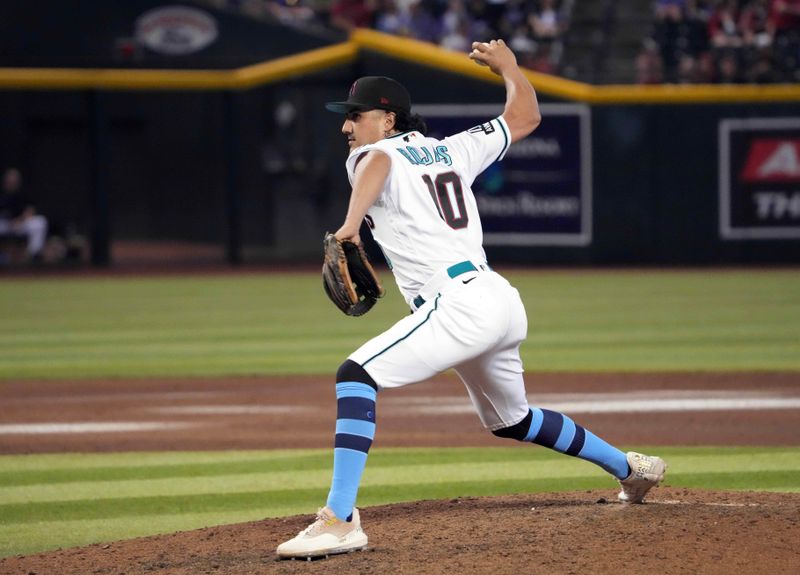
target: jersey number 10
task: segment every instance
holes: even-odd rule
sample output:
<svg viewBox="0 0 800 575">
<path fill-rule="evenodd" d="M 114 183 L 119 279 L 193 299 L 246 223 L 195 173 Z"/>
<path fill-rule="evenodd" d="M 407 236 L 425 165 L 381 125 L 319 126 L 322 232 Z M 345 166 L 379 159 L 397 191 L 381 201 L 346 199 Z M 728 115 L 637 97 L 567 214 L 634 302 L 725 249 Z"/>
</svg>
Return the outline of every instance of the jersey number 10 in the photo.
<svg viewBox="0 0 800 575">
<path fill-rule="evenodd" d="M 462 229 L 467 227 L 469 220 L 460 179 L 455 172 L 446 172 L 436 176 L 435 181 L 428 175 L 422 176 L 441 218 L 453 229 Z M 453 207 L 454 198 L 458 211 L 458 217 Z"/>
</svg>

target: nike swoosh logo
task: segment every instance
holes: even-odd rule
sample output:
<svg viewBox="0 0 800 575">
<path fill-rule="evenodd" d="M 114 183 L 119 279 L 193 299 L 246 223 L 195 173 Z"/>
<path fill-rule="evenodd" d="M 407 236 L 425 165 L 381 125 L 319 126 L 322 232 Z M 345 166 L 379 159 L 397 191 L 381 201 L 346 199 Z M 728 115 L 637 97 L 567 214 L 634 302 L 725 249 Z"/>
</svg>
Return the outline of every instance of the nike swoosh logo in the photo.
<svg viewBox="0 0 800 575">
<path fill-rule="evenodd" d="M 464 284 L 467 284 L 474 280 L 478 276 L 475 276 L 467 280 L 462 280 L 463 285 Z"/>
</svg>

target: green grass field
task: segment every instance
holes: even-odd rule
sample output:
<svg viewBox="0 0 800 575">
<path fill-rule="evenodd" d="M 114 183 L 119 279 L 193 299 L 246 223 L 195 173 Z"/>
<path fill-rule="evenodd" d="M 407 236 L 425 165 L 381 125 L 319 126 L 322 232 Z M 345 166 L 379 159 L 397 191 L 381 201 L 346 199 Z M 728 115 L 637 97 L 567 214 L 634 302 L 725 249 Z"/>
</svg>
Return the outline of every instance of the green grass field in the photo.
<svg viewBox="0 0 800 575">
<path fill-rule="evenodd" d="M 0 473 L 0 556 L 78 545 L 300 513 L 312 514 L 325 501 L 332 465 L 329 450 L 188 453 L 76 454 L 3 457 Z M 540 448 L 526 446 L 506 448 L 376 449 L 371 453 L 359 498 L 359 506 L 425 499 L 595 489 L 608 489 L 608 497 L 614 496 L 616 484 L 593 465 Z M 657 448 L 671 465 L 666 485 L 715 489 L 751 489 L 800 492 L 800 448 L 695 448 Z"/>
<path fill-rule="evenodd" d="M 317 274 L 189 277 L 6 280 L 0 283 L 0 381 L 41 378 L 206 376 L 244 374 L 332 373 L 349 351 L 408 312 L 395 289 L 367 317 L 346 319 L 323 296 Z M 795 271 L 581 272 L 506 273 L 520 290 L 529 314 L 529 337 L 522 350 L 527 370 L 539 371 L 800 370 L 800 273 Z M 312 513 L 324 500 L 330 478 L 330 452 L 306 450 L 281 452 L 0 455 L 0 556 L 297 513 Z M 373 449 L 358 503 L 362 506 L 426 498 L 603 488 L 614 491 L 614 482 L 589 464 L 538 448 L 511 447 L 490 449 Z M 673 448 L 657 449 L 671 463 L 667 485 L 702 488 L 800 491 L 800 448 Z"/>
<path fill-rule="evenodd" d="M 317 274 L 263 276 L 16 280 L 0 283 L 0 378 L 133 377 L 159 376 L 300 373 L 331 373 L 349 352 L 408 312 L 394 285 L 389 285 L 389 295 L 364 318 L 346 318 L 323 295 Z M 528 370 L 663 370 L 800 370 L 800 271 L 729 271 L 725 272 L 548 272 L 507 274 L 523 295 L 529 317 L 529 337 L 521 352 Z M 391 280 L 387 271 L 382 271 L 388 285 Z"/>
</svg>

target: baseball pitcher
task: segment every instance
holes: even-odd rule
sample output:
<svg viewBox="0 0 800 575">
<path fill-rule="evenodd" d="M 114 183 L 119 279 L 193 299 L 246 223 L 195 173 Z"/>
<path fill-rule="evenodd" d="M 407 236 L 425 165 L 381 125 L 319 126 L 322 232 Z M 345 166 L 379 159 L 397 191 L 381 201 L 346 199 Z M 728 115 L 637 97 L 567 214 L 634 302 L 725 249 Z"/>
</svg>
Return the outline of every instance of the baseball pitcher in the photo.
<svg viewBox="0 0 800 575">
<path fill-rule="evenodd" d="M 344 223 L 326 242 L 325 289 L 346 314 L 357 315 L 368 310 L 382 291 L 380 284 L 370 280 L 365 287 L 348 275 L 348 266 L 355 276 L 370 276 L 359 268 L 360 225 L 365 218 L 391 269 L 399 289 L 413 312 L 353 352 L 338 369 L 336 380 L 337 416 L 332 483 L 326 504 L 309 527 L 276 549 L 280 558 L 315 557 L 364 549 L 368 540 L 355 507 L 357 491 L 375 432 L 377 392 L 420 382 L 452 367 L 461 378 L 484 426 L 498 437 L 534 443 L 595 463 L 621 481 L 620 501 L 640 504 L 648 491 L 662 480 L 667 465 L 661 459 L 632 452 L 623 453 L 561 413 L 528 406 L 519 349 L 527 333 L 526 312 L 517 290 L 488 265 L 483 248 L 481 223 L 471 186 L 476 177 L 493 162 L 502 160 L 510 145 L 535 131 L 541 120 L 535 91 L 518 66 L 514 54 L 501 39 L 487 43 L 474 43 L 470 57 L 503 78 L 507 92 L 503 114 L 471 129 L 440 140 L 427 137 L 424 121 L 411 112 L 410 96 L 401 84 L 387 77 L 361 77 L 351 87 L 347 101 L 328 103 L 328 109 L 345 115 L 342 130 L 351 151 L 345 165 L 353 189 Z"/>
</svg>

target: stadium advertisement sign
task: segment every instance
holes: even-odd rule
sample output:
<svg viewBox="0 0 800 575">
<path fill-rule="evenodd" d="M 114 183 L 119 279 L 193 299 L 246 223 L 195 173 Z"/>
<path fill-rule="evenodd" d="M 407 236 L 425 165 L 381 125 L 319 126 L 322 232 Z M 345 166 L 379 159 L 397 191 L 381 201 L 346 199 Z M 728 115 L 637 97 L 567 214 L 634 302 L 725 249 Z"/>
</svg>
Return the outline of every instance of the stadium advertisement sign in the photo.
<svg viewBox="0 0 800 575">
<path fill-rule="evenodd" d="M 485 244 L 495 246 L 528 246 L 545 245 L 586 246 L 591 243 L 592 200 L 590 112 L 587 106 L 579 104 L 541 104 L 542 115 L 547 118 L 533 134 L 511 146 L 502 162 L 493 163 L 473 184 L 483 226 Z M 502 105 L 446 105 L 415 105 L 413 111 L 423 116 L 433 137 L 442 137 L 473 128 L 479 129 L 490 119 L 502 114 Z"/>
<path fill-rule="evenodd" d="M 219 34 L 216 20 L 208 13 L 197 8 L 176 5 L 159 7 L 146 12 L 137 19 L 135 25 L 135 35 L 138 42 L 152 51 L 166 55 L 177 56 L 185 55 L 197 52 L 205 48 L 214 42 Z"/>
<path fill-rule="evenodd" d="M 719 174 L 720 236 L 726 240 L 769 240 L 800 239 L 800 118 L 722 119 L 719 126 Z"/>
</svg>

